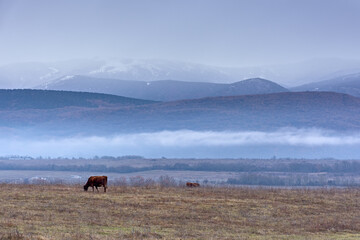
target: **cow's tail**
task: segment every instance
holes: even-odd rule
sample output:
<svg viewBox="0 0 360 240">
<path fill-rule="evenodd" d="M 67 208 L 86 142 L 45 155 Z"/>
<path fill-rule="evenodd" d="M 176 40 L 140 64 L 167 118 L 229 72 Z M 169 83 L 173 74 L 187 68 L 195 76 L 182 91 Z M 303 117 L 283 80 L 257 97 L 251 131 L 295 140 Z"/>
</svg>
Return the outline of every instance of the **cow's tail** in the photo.
<svg viewBox="0 0 360 240">
<path fill-rule="evenodd" d="M 105 177 L 104 175 L 104 192 L 106 192 L 107 186 L 107 180 L 108 180 L 106 175 Z"/>
</svg>

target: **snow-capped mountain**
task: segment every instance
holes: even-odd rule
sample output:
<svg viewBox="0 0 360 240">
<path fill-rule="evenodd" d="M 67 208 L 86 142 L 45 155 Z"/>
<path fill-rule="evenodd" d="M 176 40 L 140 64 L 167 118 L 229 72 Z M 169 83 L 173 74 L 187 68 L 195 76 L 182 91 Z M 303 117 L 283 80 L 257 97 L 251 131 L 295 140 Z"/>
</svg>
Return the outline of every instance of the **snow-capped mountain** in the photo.
<svg viewBox="0 0 360 240">
<path fill-rule="evenodd" d="M 246 79 L 259 77 L 271 79 L 274 74 L 267 70 L 260 67 L 238 68 L 227 68 L 210 66 L 199 64 L 175 61 L 161 60 L 152 60 L 117 59 L 113 60 L 76 60 L 60 62 L 56 62 L 47 64 L 43 63 L 28 63 L 14 64 L 0 67 L 0 88 L 31 88 L 39 86 L 45 86 L 64 77 L 79 75 L 97 78 L 103 78 L 127 80 L 147 81 L 168 80 L 166 79 L 195 82 L 230 83 Z"/>
<path fill-rule="evenodd" d="M 227 82 L 232 80 L 231 76 L 225 72 L 223 72 L 217 68 L 204 65 L 171 61 L 157 60 L 135 60 L 130 59 L 126 60 L 110 61 L 85 75 L 100 78 L 123 79 L 127 80 L 150 81 L 163 80 L 167 79 L 188 81 L 209 82 Z"/>
<path fill-rule="evenodd" d="M 60 62 L 46 63 L 30 62 L 26 63 L 12 64 L 0 66 L 0 88 L 10 89 L 13 88 L 32 88 L 38 85 L 45 85 L 52 82 L 57 79 L 65 75 L 71 75 L 77 73 L 87 73 L 91 71 L 96 68 L 103 63 L 102 61 L 92 60 L 70 60 Z"/>
<path fill-rule="evenodd" d="M 287 87 L 293 87 L 308 83 L 315 82 L 347 74 L 360 72 L 360 60 L 319 59 L 293 64 L 266 66 L 244 67 L 231 68 L 211 66 L 200 64 L 176 61 L 147 59 L 113 59 L 103 60 L 99 59 L 85 60 L 80 60 L 67 61 L 47 63 L 25 63 L 0 66 L 0 88 L 33 88 L 37 86 L 45 86 L 64 77 L 77 75 L 107 79 L 135 80 L 140 81 L 176 80 L 180 81 L 195 82 L 230 83 L 252 78 L 260 78 L 269 79 L 277 83 Z"/>
</svg>

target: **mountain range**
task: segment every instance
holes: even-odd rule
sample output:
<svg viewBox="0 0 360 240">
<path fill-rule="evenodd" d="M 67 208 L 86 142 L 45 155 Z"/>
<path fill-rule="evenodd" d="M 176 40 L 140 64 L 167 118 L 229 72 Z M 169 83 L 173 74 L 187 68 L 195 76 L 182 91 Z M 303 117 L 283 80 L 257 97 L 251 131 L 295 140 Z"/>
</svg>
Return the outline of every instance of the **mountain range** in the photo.
<svg viewBox="0 0 360 240">
<path fill-rule="evenodd" d="M 189 82 L 183 81 L 166 80 L 154 81 L 143 81 L 125 80 L 102 78 L 96 78 L 84 76 L 65 76 L 58 79 L 49 84 L 38 86 L 39 89 L 60 90 L 74 91 L 97 92 L 129 97 L 159 101 L 170 101 L 186 99 L 192 99 L 206 97 L 263 94 L 293 91 L 295 92 L 308 91 L 324 91 L 342 93 L 360 97 L 360 73 L 355 73 L 323 81 L 306 84 L 288 89 L 274 82 L 260 78 L 256 78 L 248 79 L 232 83 Z"/>
<path fill-rule="evenodd" d="M 231 83 L 251 78 L 259 78 L 268 79 L 286 87 L 293 87 L 309 83 L 316 82 L 346 75 L 360 72 L 360 60 L 328 59 L 315 59 L 302 62 L 282 65 L 261 66 L 223 67 L 175 61 L 150 59 L 76 59 L 72 60 L 47 63 L 34 62 L 26 63 L 17 63 L 0 66 L 0 88 L 33 88 L 40 85 L 50 84 L 62 77 L 67 76 L 79 75 L 88 77 L 127 80 L 145 81 L 148 82 L 162 80 L 172 80 L 192 82 Z"/>
<path fill-rule="evenodd" d="M 210 66 L 199 64 L 184 62 L 164 60 L 146 60 L 124 59 L 100 60 L 77 59 L 76 60 L 48 63 L 41 63 L 37 62 L 31 63 L 18 63 L 0 66 L 0 88 L 33 88 L 40 85 L 50 84 L 60 78 L 67 76 L 79 75 L 96 78 L 103 78 L 142 81 L 173 80 L 193 82 L 202 82 L 229 83 L 253 77 L 264 77 L 269 78 L 273 75 L 268 70 L 257 67 L 235 68 L 227 68 Z"/>
<path fill-rule="evenodd" d="M 103 94 L 94 94 L 78 92 L 39 90 L 5 90 L 0 93 L 7 102 L 0 106 L 0 121 L 2 134 L 15 133 L 20 135 L 25 134 L 32 136 L 38 136 L 42 134 L 48 134 L 52 136 L 63 135 L 102 135 L 133 132 L 146 132 L 183 129 L 207 131 L 257 131 L 274 130 L 287 127 L 302 128 L 320 128 L 338 130 L 360 130 L 360 99 L 349 95 L 329 92 L 288 92 L 258 95 L 231 96 L 225 97 L 212 97 L 197 99 L 166 102 L 154 102 L 121 97 Z M 61 101 L 55 100 L 61 97 Z"/>
<path fill-rule="evenodd" d="M 170 101 L 186 99 L 191 99 L 207 97 L 222 96 L 250 95 L 257 94 L 262 94 L 282 92 L 287 92 L 287 89 L 273 82 L 261 78 L 249 79 L 229 84 L 198 82 L 187 82 L 170 80 L 154 81 L 150 82 L 112 79 L 94 78 L 83 76 L 65 76 L 52 83 L 45 86 L 40 86 L 41 89 L 74 91 L 91 92 L 95 92 L 118 95 L 127 97 L 144 99 L 158 101 Z"/>
<path fill-rule="evenodd" d="M 98 61 L 83 61 L 63 62 L 51 67 L 45 64 L 29 64 L 0 67 L 0 84 L 13 84 L 15 79 L 20 79 L 27 87 L 33 84 L 43 90 L 0 90 L 0 131 L 4 136 L 10 133 L 36 135 L 42 134 L 59 135 L 99 135 L 132 132 L 146 132 L 183 129 L 207 131 L 264 131 L 290 127 L 299 128 L 320 128 L 345 131 L 360 130 L 360 83 L 360 71 L 351 74 L 337 75 L 356 71 L 357 67 L 328 75 L 334 77 L 318 82 L 309 80 L 311 83 L 291 88 L 286 88 L 263 78 L 252 78 L 243 80 L 244 76 L 257 75 L 272 75 L 272 71 L 263 70 L 259 68 L 242 75 L 245 71 L 174 62 L 138 61 L 131 60 L 112 63 Z M 182 81 L 176 79 L 187 79 Z"/>
</svg>

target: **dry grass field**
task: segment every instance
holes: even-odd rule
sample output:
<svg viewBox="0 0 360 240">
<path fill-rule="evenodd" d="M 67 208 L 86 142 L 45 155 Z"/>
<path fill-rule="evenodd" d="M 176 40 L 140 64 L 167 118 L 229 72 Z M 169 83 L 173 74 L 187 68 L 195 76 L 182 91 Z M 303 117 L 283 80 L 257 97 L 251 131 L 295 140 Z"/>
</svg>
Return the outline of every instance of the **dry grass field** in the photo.
<svg viewBox="0 0 360 240">
<path fill-rule="evenodd" d="M 110 187 L 107 193 L 101 192 L 84 192 L 81 186 L 49 185 L 26 185 L 2 184 L 0 194 L 0 239 L 360 239 L 360 189 L 266 189 L 205 187 L 191 189 L 178 187 L 171 188 L 151 187 Z"/>
</svg>

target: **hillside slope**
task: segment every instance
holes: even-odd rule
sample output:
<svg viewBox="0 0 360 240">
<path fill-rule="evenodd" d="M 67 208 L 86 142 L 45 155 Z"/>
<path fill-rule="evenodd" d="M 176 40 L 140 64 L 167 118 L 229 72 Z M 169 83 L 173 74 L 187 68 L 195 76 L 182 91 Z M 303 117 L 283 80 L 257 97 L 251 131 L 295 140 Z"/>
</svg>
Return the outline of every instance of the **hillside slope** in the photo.
<svg viewBox="0 0 360 240">
<path fill-rule="evenodd" d="M 7 90 L 0 89 L 0 110 L 6 110 L 35 109 L 49 109 L 69 107 L 69 106 L 76 107 L 84 107 L 88 108 L 117 106 L 129 106 L 147 104 L 154 103 L 151 101 L 129 98 L 118 96 L 105 94 L 82 92 L 60 91 L 38 90 L 27 89 Z"/>
<path fill-rule="evenodd" d="M 30 129 L 64 135 L 69 134 L 111 134 L 123 132 L 144 132 L 187 129 L 192 130 L 221 131 L 274 130 L 285 127 L 308 128 L 321 128 L 337 130 L 360 130 L 360 99 L 349 95 L 327 92 L 301 92 L 297 93 L 282 93 L 258 95 L 219 97 L 156 103 L 133 100 L 127 103 L 121 102 L 95 106 L 85 104 L 80 106 L 76 103 L 68 104 L 63 106 L 43 107 L 41 102 L 37 108 L 35 105 L 27 108 L 20 108 L 15 106 L 11 108 L 4 108 L 0 110 L 0 129 L 15 129 Z M 19 98 L 17 104 L 21 106 L 25 98 Z M 49 102 L 53 101 L 50 97 Z"/>
<path fill-rule="evenodd" d="M 281 92 L 286 92 L 288 90 L 275 83 L 268 80 L 258 78 L 245 80 L 230 84 L 226 84 L 199 82 L 189 82 L 169 80 L 154 81 L 150 82 L 140 81 L 131 81 L 112 79 L 93 78 L 84 76 L 67 76 L 57 80 L 53 83 L 39 87 L 45 89 L 75 91 L 98 92 L 122 96 L 159 101 L 170 101 L 186 99 L 191 99 L 207 97 L 222 96 L 248 95 L 255 94 L 263 94 Z"/>
<path fill-rule="evenodd" d="M 293 88 L 290 90 L 297 91 L 329 91 L 341 93 L 345 93 L 351 95 L 359 97 L 360 95 L 360 73 L 355 74 L 347 75 L 323 81 L 304 85 Z"/>
</svg>

